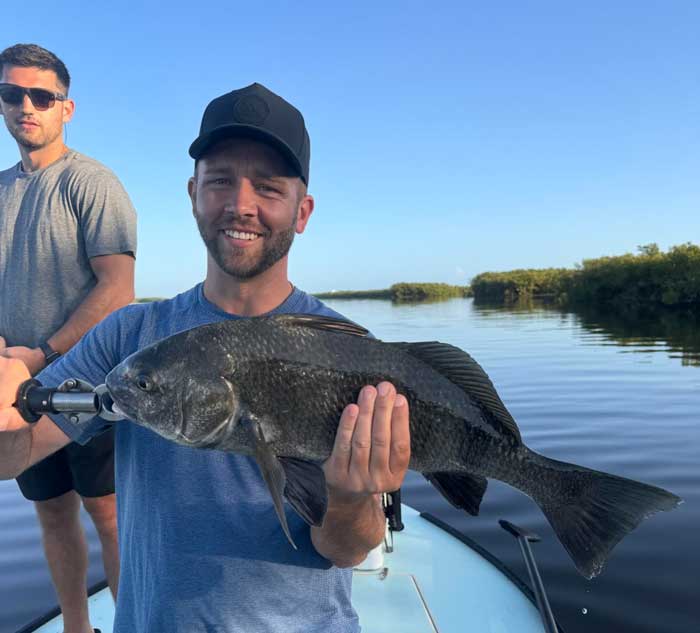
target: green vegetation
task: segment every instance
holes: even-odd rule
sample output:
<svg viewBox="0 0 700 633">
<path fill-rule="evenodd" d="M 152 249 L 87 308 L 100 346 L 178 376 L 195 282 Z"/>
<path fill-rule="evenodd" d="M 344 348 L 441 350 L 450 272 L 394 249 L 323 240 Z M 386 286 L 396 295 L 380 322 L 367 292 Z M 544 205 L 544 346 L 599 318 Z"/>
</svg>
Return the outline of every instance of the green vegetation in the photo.
<svg viewBox="0 0 700 633">
<path fill-rule="evenodd" d="M 392 285 L 389 289 L 391 293 L 393 301 L 420 301 L 471 296 L 471 290 L 469 286 L 457 286 L 444 283 L 397 283 Z"/>
<path fill-rule="evenodd" d="M 381 289 L 379 290 L 370 290 L 358 291 L 342 290 L 319 293 L 315 293 L 315 296 L 322 299 L 334 298 L 335 299 L 391 299 L 391 293 L 390 289 Z"/>
<path fill-rule="evenodd" d="M 560 303 L 635 307 L 655 305 L 700 307 L 700 246 L 687 243 L 669 249 L 666 253 L 661 252 L 656 243 L 638 247 L 638 253 L 584 260 L 581 265 L 573 269 L 517 270 L 499 273 L 483 273 L 471 280 L 475 300 L 492 301 L 497 300 L 510 302 L 529 297 L 550 296 Z"/>
<path fill-rule="evenodd" d="M 163 300 L 163 298 L 157 297 L 147 297 L 143 298 L 136 298 L 133 303 L 145 303 L 161 301 Z"/>
<path fill-rule="evenodd" d="M 500 301 L 513 302 L 528 297 L 555 297 L 560 296 L 569 290 L 572 278 L 577 271 L 561 268 L 551 268 L 547 269 L 521 269 L 505 272 L 491 272 L 481 273 L 472 279 L 471 287 L 475 299 L 487 301 Z"/>
<path fill-rule="evenodd" d="M 628 254 L 616 257 L 606 257 L 584 261 L 577 277 L 569 292 L 571 301 L 599 304 L 687 306 L 700 304 L 700 246 L 688 243 L 670 248 L 667 253 L 662 253 L 656 244 L 640 246 L 638 255 Z"/>
<path fill-rule="evenodd" d="M 462 297 L 471 296 L 471 290 L 469 286 L 456 286 L 443 283 L 403 283 L 393 284 L 389 289 L 358 291 L 334 291 L 316 294 L 317 298 L 328 299 L 386 299 L 398 302 L 440 300 L 455 297 Z"/>
</svg>

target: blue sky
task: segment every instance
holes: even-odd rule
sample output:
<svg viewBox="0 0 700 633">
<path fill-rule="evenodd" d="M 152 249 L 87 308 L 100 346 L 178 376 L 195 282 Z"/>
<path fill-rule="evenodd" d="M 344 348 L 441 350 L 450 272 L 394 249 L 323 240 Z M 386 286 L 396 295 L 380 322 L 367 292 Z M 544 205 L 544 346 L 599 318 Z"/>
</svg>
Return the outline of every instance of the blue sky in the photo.
<svg viewBox="0 0 700 633">
<path fill-rule="evenodd" d="M 382 288 L 400 280 L 465 283 L 478 272 L 526 267 L 571 266 L 585 258 L 636 251 L 637 245 L 656 241 L 663 248 L 700 238 L 700 3 L 694 1 L 488 2 L 407 2 L 305 3 L 171 2 L 51 3 L 41 1 L 2 10 L 0 46 L 35 41 L 59 54 L 72 74 L 76 114 L 68 130 L 68 145 L 104 162 L 120 176 L 139 213 L 137 296 L 171 296 L 204 278 L 205 253 L 191 215 L 185 184 L 193 167 L 186 150 L 197 134 L 202 112 L 209 99 L 257 80 L 285 97 L 304 113 L 312 140 L 310 191 L 316 198 L 316 211 L 305 234 L 297 238 L 290 259 L 291 280 L 306 290 Z M 17 148 L 4 128 L 0 132 L 0 167 L 18 161 Z"/>
</svg>

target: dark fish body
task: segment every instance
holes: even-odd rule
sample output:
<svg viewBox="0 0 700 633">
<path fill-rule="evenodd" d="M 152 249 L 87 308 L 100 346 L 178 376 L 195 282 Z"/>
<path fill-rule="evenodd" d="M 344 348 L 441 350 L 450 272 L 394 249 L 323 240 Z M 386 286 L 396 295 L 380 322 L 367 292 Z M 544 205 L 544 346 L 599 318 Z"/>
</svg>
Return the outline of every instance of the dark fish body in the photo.
<svg viewBox="0 0 700 633">
<path fill-rule="evenodd" d="M 521 440 L 519 430 L 481 367 L 463 350 L 441 343 L 389 343 L 368 337 L 366 331 L 352 324 L 316 316 L 287 315 L 227 321 L 200 327 L 172 336 L 132 355 L 107 376 L 107 385 L 118 406 L 133 420 L 170 439 L 189 446 L 236 452 L 256 457 L 284 525 L 280 498 L 285 497 L 310 524 L 320 524 L 325 510 L 325 481 L 318 465 L 331 453 L 341 412 L 348 403 L 356 401 L 361 387 L 388 379 L 407 398 L 410 409 L 411 453 L 410 468 L 424 474 L 451 503 L 476 515 L 489 478 L 499 479 L 523 491 L 538 503 L 581 572 L 589 578 L 599 573 L 612 547 L 648 515 L 675 507 L 681 499 L 660 488 L 546 458 L 528 449 Z"/>
</svg>

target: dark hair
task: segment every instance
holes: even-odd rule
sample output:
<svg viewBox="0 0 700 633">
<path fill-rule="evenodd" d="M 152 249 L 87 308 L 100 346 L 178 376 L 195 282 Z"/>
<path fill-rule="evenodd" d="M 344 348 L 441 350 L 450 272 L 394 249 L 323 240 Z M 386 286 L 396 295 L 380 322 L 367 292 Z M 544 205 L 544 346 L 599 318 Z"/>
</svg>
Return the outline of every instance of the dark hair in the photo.
<svg viewBox="0 0 700 633">
<path fill-rule="evenodd" d="M 46 49 L 34 44 L 17 44 L 7 48 L 0 53 L 0 75 L 3 71 L 5 66 L 28 67 L 34 67 L 43 70 L 49 70 L 55 72 L 60 83 L 64 88 L 67 95 L 70 85 L 70 76 L 64 63 L 54 54 Z"/>
</svg>

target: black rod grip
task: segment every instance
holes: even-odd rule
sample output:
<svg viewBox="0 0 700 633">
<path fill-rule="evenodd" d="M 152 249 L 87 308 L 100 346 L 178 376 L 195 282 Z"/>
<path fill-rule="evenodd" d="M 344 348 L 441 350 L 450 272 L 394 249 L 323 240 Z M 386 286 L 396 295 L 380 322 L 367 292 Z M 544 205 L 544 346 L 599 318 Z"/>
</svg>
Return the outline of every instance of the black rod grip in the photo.
<svg viewBox="0 0 700 633">
<path fill-rule="evenodd" d="M 44 413 L 52 412 L 51 405 L 51 397 L 54 390 L 43 386 L 37 379 L 29 379 L 20 384 L 17 395 L 16 406 L 24 420 L 30 423 L 34 423 L 38 421 Z"/>
</svg>

